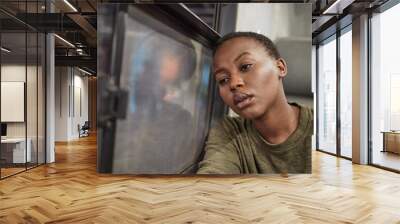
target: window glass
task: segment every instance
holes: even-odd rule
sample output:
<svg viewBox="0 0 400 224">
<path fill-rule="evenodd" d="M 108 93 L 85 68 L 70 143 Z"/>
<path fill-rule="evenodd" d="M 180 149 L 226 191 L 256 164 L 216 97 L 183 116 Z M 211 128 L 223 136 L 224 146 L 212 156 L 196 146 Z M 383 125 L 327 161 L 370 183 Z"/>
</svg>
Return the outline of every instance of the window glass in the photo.
<svg viewBox="0 0 400 224">
<path fill-rule="evenodd" d="M 1 104 L 0 108 L 1 112 L 1 124 L 6 131 L 3 130 L 1 144 L 1 178 L 26 170 L 25 163 L 31 161 L 32 150 L 30 146 L 32 142 L 26 136 L 27 130 L 25 114 L 26 110 L 25 101 L 27 65 L 26 64 L 26 32 L 3 32 L 1 35 L 1 86 Z"/>
<path fill-rule="evenodd" d="M 332 153 L 336 153 L 336 41 L 335 37 L 332 37 L 333 40 L 323 44 L 319 45 L 318 52 L 318 125 L 318 149 L 328 152 Z"/>
<path fill-rule="evenodd" d="M 372 141 L 372 163 L 394 169 L 400 170 L 400 103 L 399 99 L 400 91 L 400 64 L 398 61 L 398 52 L 400 52 L 400 33 L 395 28 L 400 20 L 400 3 L 382 13 L 374 15 L 371 19 L 372 42 L 371 57 L 372 61 L 371 86 L 371 119 L 372 123 L 371 127 Z"/>
<path fill-rule="evenodd" d="M 340 131 L 341 155 L 350 158 L 352 157 L 352 34 L 351 30 L 341 35 L 340 40 L 340 121 L 341 133 Z"/>
<path fill-rule="evenodd" d="M 199 42 L 190 38 L 157 20 L 150 15 L 134 7 L 129 7 L 127 12 L 121 11 L 115 19 L 118 26 L 113 28 L 114 36 L 107 34 L 101 35 L 100 54 L 110 51 L 113 57 L 106 57 L 109 61 L 101 64 L 99 70 L 101 75 L 106 75 L 107 68 L 105 64 L 111 64 L 111 73 L 118 76 L 119 87 L 127 91 L 126 115 L 123 119 L 118 119 L 116 123 L 112 173 L 146 174 L 168 174 L 189 173 L 193 171 L 200 157 L 208 128 L 208 116 L 210 74 L 211 64 L 211 50 Z M 107 15 L 99 17 L 99 24 L 105 26 Z M 110 50 L 106 41 L 109 38 L 114 41 L 115 46 Z M 115 6 L 103 5 L 99 11 L 110 10 Z M 105 104 L 101 104 L 99 116 L 105 111 Z M 105 144 L 100 144 L 101 148 L 106 148 Z M 104 31 L 110 30 L 106 25 Z"/>
</svg>

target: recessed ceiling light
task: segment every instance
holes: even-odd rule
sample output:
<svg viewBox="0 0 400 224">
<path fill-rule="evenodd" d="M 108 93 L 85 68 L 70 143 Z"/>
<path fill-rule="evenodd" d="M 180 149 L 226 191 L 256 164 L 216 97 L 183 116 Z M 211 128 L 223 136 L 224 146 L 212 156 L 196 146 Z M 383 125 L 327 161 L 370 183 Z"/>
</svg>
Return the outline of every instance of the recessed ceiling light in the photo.
<svg viewBox="0 0 400 224">
<path fill-rule="evenodd" d="M 335 0 L 328 8 L 324 10 L 322 14 L 342 14 L 344 9 L 353 3 L 356 0 Z"/>
<path fill-rule="evenodd" d="M 3 51 L 7 53 L 10 53 L 12 51 L 4 47 L 1 47 L 1 51 Z"/>
<path fill-rule="evenodd" d="M 65 43 L 73 48 L 75 48 L 75 45 L 74 45 L 65 39 L 60 36 L 56 34 L 53 35 Z"/>
<path fill-rule="evenodd" d="M 78 10 L 69 2 L 67 1 L 69 0 L 63 0 L 74 12 L 78 12 Z"/>
<path fill-rule="evenodd" d="M 88 71 L 82 69 L 78 67 L 78 71 L 79 70 L 84 73 L 89 75 L 90 76 L 94 75 L 93 74 L 88 72 Z"/>
</svg>

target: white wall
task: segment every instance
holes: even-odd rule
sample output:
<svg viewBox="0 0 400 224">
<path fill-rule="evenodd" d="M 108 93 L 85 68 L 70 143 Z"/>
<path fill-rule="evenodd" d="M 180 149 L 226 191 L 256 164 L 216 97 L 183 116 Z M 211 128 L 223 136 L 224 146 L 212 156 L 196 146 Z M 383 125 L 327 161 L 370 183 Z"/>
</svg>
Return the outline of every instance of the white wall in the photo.
<svg viewBox="0 0 400 224">
<path fill-rule="evenodd" d="M 1 68 L 1 81 L 20 81 L 25 82 L 25 73 L 26 75 L 25 68 L 26 70 L 25 64 L 23 65 L 14 64 L 10 64 L 8 65 L 2 65 Z M 29 69 L 30 69 L 29 65 L 28 68 Z"/>
<path fill-rule="evenodd" d="M 1 81 L 8 82 L 6 81 L 11 81 L 26 82 L 25 78 L 26 74 L 26 70 L 27 68 L 28 75 L 33 73 L 33 69 L 36 75 L 36 67 L 30 66 L 25 67 L 25 63 L 24 65 L 16 64 L 6 64 L 1 66 Z M 10 137 L 25 137 L 25 130 L 26 122 L 7 122 L 7 136 Z M 28 92 L 27 95 L 29 97 L 36 97 L 36 90 L 35 88 L 34 92 Z M 28 114 L 28 121 L 34 120 L 29 116 L 32 114 Z M 1 108 L 1 110 L 7 110 L 7 108 Z M 31 100 L 27 99 L 29 103 Z M 31 128 L 32 125 L 27 126 Z"/>
<path fill-rule="evenodd" d="M 235 31 L 247 31 L 256 32 L 264 35 L 271 39 L 275 44 L 282 57 L 286 60 L 288 68 L 288 74 L 283 80 L 283 84 L 286 95 L 291 97 L 290 102 L 297 97 L 301 98 L 301 103 L 313 106 L 312 82 L 311 77 L 311 23 L 311 4 L 297 4 L 275 3 L 270 4 L 262 3 L 242 3 L 238 5 Z"/>
<path fill-rule="evenodd" d="M 1 81 L 1 108 L 5 108 L 1 110 L 1 122 L 24 122 L 24 118 L 25 86 L 25 82 L 7 82 Z M 36 109 L 36 104 L 35 107 Z"/>
<path fill-rule="evenodd" d="M 45 135 L 44 127 L 45 123 L 44 116 L 44 87 L 42 68 L 41 66 L 31 65 L 25 66 L 25 64 L 19 64 L 15 63 L 11 64 L 3 64 L 1 67 L 1 82 L 24 82 L 26 87 L 26 105 L 24 100 L 22 108 L 18 108 L 20 113 L 26 114 L 26 120 L 19 122 L 7 122 L 7 137 L 12 138 L 24 138 L 26 135 L 29 140 L 32 153 L 32 161 L 36 163 L 36 159 L 39 158 L 39 163 L 44 163 L 44 153 L 45 147 L 44 133 Z M 9 107 L 1 107 L 2 112 L 14 113 L 11 111 L 6 110 L 16 110 L 15 108 Z M 7 97 L 7 95 L 2 95 L 2 98 Z M 38 157 L 37 157 L 37 153 L 39 153 Z"/>
<path fill-rule="evenodd" d="M 25 78 L 26 70 L 25 64 L 23 65 L 14 64 L 10 64 L 8 65 L 2 65 L 1 68 L 1 81 L 18 81 L 25 82 Z M 9 122 L 11 123 L 7 123 L 7 137 L 25 137 L 25 122 Z M 1 110 L 5 110 L 8 108 L 1 108 Z"/>
<path fill-rule="evenodd" d="M 56 67 L 55 70 L 55 141 L 68 141 L 68 121 L 69 113 L 68 109 L 69 107 L 68 103 L 69 98 L 68 94 L 69 90 L 68 90 L 70 82 L 70 78 L 68 74 L 69 69 L 66 67 Z"/>
<path fill-rule="evenodd" d="M 78 131 L 78 127 L 77 129 L 78 124 L 83 125 L 85 121 L 88 121 L 88 77 L 86 76 L 81 76 L 84 74 L 79 71 L 75 69 L 74 72 L 75 73 L 74 78 L 74 84 L 73 82 L 74 88 L 73 96 L 74 102 L 74 108 L 72 108 L 72 125 L 71 134 L 73 138 L 77 138 L 79 134 Z M 78 76 L 76 72 L 80 72 L 78 74 Z"/>
<path fill-rule="evenodd" d="M 25 82 L 26 69 L 25 64 L 23 65 L 13 64 L 9 64 L 7 65 L 2 65 L 1 68 L 1 81 L 4 82 L 12 81 Z M 8 123 L 7 121 L 7 136 L 10 137 L 25 137 L 25 123 L 23 122 L 12 122 Z M 28 70 L 30 70 L 33 68 L 28 66 Z M 1 110 L 7 110 L 7 108 L 1 108 Z"/>
<path fill-rule="evenodd" d="M 75 68 L 69 67 L 56 67 L 56 76 L 55 107 L 55 141 L 67 141 L 79 138 L 78 128 L 78 124 L 83 125 L 85 121 L 88 121 L 88 77 Z"/>
</svg>

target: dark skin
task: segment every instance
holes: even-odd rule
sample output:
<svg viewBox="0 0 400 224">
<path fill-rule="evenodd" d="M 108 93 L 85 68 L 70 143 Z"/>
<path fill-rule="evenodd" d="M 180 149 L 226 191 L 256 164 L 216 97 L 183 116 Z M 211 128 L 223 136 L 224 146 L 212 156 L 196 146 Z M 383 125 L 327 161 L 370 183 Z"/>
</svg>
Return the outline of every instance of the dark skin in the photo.
<svg viewBox="0 0 400 224">
<path fill-rule="evenodd" d="M 264 139 L 273 144 L 279 144 L 285 141 L 296 129 L 298 125 L 299 115 L 299 108 L 288 104 L 283 88 L 282 78 L 287 75 L 287 66 L 285 61 L 281 58 L 276 59 L 270 56 L 262 44 L 248 37 L 236 37 L 225 42 L 218 48 L 214 56 L 213 65 L 213 73 L 219 86 L 219 93 L 224 102 L 234 111 L 242 117 L 253 121 L 254 126 L 264 138 Z"/>
</svg>

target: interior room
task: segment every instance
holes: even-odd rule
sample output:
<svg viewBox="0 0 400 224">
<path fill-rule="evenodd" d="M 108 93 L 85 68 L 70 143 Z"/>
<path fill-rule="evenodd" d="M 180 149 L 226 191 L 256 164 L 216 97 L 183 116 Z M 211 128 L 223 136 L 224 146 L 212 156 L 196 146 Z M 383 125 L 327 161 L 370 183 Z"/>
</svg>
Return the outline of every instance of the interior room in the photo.
<svg viewBox="0 0 400 224">
<path fill-rule="evenodd" d="M 45 99 L 45 79 L 44 68 L 45 60 L 44 56 L 45 38 L 44 34 L 40 33 L 36 30 L 18 26 L 12 31 L 6 32 L 2 32 L 1 37 L 2 50 L 1 53 L 1 128 L 2 126 L 1 155 L 2 162 L 1 169 L 1 178 L 6 177 L 35 167 L 45 162 Z"/>
<path fill-rule="evenodd" d="M 193 175 L 137 175 L 112 173 L 112 168 L 146 161 L 133 160 L 120 153 L 118 159 L 127 163 L 111 164 L 115 152 L 108 146 L 139 147 L 126 139 L 136 121 L 118 130 L 126 134 L 118 136 L 107 131 L 120 118 L 126 116 L 126 109 L 138 110 L 129 106 L 130 95 L 112 85 L 119 82 L 114 72 L 122 70 L 114 65 L 126 63 L 137 66 L 131 58 L 115 58 L 115 51 L 127 51 L 117 42 L 115 12 L 102 4 L 139 3 L 143 1 L 115 0 L 1 0 L 0 5 L 0 112 L 1 133 L 0 156 L 0 223 L 280 223 L 400 223 L 400 193 L 400 101 L 396 98 L 400 93 L 400 69 L 396 53 L 400 51 L 400 32 L 395 28 L 400 20 L 400 2 L 395 0 L 362 1 L 330 0 L 269 1 L 265 3 L 256 0 L 244 3 L 210 2 L 134 5 L 134 9 L 151 16 L 142 23 L 153 29 L 155 24 L 165 24 L 157 28 L 188 36 L 194 45 L 197 55 L 194 71 L 199 75 L 184 84 L 181 93 L 174 88 L 166 89 L 176 94 L 164 95 L 176 104 L 182 103 L 191 116 L 198 118 L 196 127 L 185 131 L 204 130 L 196 132 L 196 156 L 204 156 L 204 150 L 210 130 L 227 116 L 237 116 L 222 101 L 217 82 L 212 75 L 212 49 L 217 40 L 226 34 L 237 31 L 250 31 L 270 36 L 290 62 L 300 57 L 309 57 L 311 61 L 295 70 L 289 68 L 291 76 L 311 74 L 300 80 L 285 79 L 285 87 L 294 90 L 286 95 L 288 101 L 296 101 L 313 109 L 312 166 L 310 174 Z M 306 24 L 290 24 L 289 29 L 272 29 L 278 25 L 300 17 L 285 4 L 304 4 L 311 9 Z M 172 135 L 179 132 L 178 124 L 169 129 L 172 137 L 167 136 L 171 142 L 179 138 Z M 280 21 L 278 13 L 285 10 L 287 21 Z M 195 104 L 196 91 L 206 99 Z M 159 55 L 160 48 L 148 55 Z M 312 46 L 308 49 L 300 47 L 305 43 Z M 180 124 L 184 122 L 184 116 L 178 116 Z M 144 103 L 150 102 L 150 97 L 142 99 Z M 285 49 L 291 49 L 292 54 L 285 54 Z M 111 85 L 104 85 L 106 76 Z M 128 86 L 131 82 L 124 80 L 123 85 Z M 310 29 L 311 37 L 307 36 L 306 29 Z M 106 63 L 112 58 L 116 64 Z M 167 154 L 165 162 L 173 155 Z"/>
</svg>

